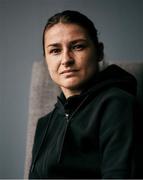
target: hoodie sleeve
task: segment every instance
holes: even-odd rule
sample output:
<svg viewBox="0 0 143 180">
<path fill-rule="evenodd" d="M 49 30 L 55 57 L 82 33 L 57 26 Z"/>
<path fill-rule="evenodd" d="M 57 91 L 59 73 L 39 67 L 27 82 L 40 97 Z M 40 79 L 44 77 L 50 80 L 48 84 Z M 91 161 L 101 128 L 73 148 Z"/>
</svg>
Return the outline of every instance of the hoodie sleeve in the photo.
<svg viewBox="0 0 143 180">
<path fill-rule="evenodd" d="M 117 92 L 113 90 L 113 91 L 103 104 L 103 110 L 102 115 L 103 113 L 100 129 L 100 139 L 101 165 L 102 177 L 103 179 L 110 178 L 118 179 L 119 178 L 130 178 L 131 174 L 132 149 L 133 131 L 133 117 L 134 101 L 134 97 L 131 95 L 121 90 L 117 91 Z"/>
</svg>

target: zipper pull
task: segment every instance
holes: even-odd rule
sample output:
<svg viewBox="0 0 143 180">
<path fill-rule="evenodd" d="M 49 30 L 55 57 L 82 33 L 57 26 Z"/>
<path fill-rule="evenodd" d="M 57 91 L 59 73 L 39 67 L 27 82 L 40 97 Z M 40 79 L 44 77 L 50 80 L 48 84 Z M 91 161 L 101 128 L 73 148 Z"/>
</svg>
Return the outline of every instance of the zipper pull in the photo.
<svg viewBox="0 0 143 180">
<path fill-rule="evenodd" d="M 65 117 L 67 121 L 68 123 L 69 121 L 69 114 L 67 113 L 65 113 Z"/>
</svg>

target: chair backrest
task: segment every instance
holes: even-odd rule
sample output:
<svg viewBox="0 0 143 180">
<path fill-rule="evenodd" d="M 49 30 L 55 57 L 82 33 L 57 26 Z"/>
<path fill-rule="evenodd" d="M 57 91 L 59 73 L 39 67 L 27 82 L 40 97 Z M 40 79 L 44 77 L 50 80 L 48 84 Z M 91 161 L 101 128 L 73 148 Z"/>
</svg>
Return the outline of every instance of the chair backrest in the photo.
<svg viewBox="0 0 143 180">
<path fill-rule="evenodd" d="M 35 132 L 36 126 L 38 119 L 46 114 L 51 111 L 56 101 L 58 95 L 60 91 L 58 87 L 53 83 L 50 77 L 48 72 L 47 67 L 44 61 L 35 61 L 33 65 L 32 70 L 31 85 L 30 89 L 29 104 L 29 113 L 28 122 L 27 133 L 26 150 L 25 167 L 24 174 L 24 178 L 27 179 L 31 162 L 32 154 L 31 155 L 33 143 Z"/>
<path fill-rule="evenodd" d="M 33 143 L 37 121 L 40 117 L 50 112 L 54 105 L 56 101 L 58 95 L 60 91 L 58 87 L 54 84 L 50 78 L 45 62 L 41 61 L 43 62 L 34 62 L 32 72 L 31 87 L 29 101 L 29 115 L 28 122 L 27 135 L 26 152 L 25 165 L 24 178 L 28 178 L 28 174 L 31 162 L 31 161 L 32 153 L 31 155 Z M 108 64 L 113 64 L 113 63 L 118 65 L 127 71 L 131 73 L 136 77 L 138 84 L 138 89 L 137 96 L 139 100 L 139 101 L 143 103 L 143 62 L 119 62 L 115 61 L 113 62 L 108 62 Z"/>
</svg>

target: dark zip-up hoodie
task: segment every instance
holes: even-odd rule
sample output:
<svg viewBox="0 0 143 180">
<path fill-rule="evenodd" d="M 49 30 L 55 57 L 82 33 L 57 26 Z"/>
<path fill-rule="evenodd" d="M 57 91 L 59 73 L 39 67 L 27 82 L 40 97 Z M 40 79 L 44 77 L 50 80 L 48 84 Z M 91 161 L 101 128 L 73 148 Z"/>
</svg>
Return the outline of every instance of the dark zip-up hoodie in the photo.
<svg viewBox="0 0 143 180">
<path fill-rule="evenodd" d="M 59 97 L 53 111 L 47 115 L 39 119 L 37 126 L 33 149 L 33 154 L 31 167 L 29 175 L 29 178 L 38 178 L 42 179 L 47 178 L 95 178 L 93 179 L 102 178 L 130 178 L 131 170 L 132 152 L 134 107 L 135 103 L 136 87 L 136 80 L 132 75 L 115 65 L 111 65 L 101 72 L 96 75 L 87 85 L 83 92 L 79 95 L 74 96 L 67 99 L 66 100 L 63 94 Z"/>
</svg>

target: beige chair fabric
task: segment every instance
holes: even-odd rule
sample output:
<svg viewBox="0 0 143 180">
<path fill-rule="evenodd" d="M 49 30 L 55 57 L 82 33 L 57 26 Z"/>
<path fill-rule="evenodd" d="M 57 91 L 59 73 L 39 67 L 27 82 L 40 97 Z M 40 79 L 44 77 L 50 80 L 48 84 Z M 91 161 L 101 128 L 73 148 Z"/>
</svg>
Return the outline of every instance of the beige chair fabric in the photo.
<svg viewBox="0 0 143 180">
<path fill-rule="evenodd" d="M 58 95 L 60 91 L 58 87 L 54 84 L 53 83 L 49 76 L 48 72 L 47 67 L 43 61 L 41 62 L 34 62 L 32 71 L 31 88 L 30 92 L 29 115 L 27 133 L 26 153 L 25 166 L 24 174 L 24 178 L 28 178 L 28 174 L 31 162 L 31 161 L 32 153 L 31 155 L 33 143 L 36 125 L 39 118 L 40 117 L 48 113 L 53 107 L 56 101 Z M 129 72 L 133 74 L 136 78 L 138 82 L 138 98 L 142 103 L 143 101 L 143 63 L 141 62 L 119 62 L 115 61 L 113 62 L 109 62 L 106 64 L 111 64 L 113 63 L 118 65 Z"/>
<path fill-rule="evenodd" d="M 50 78 L 45 62 L 38 62 L 38 61 L 34 63 L 32 69 L 32 73 L 31 84 L 29 102 L 29 113 L 28 122 L 27 133 L 26 152 L 26 158 L 25 163 L 24 178 L 26 179 L 28 178 L 28 174 L 31 162 L 32 154 L 31 155 L 33 143 L 36 125 L 37 124 L 37 120 L 42 116 L 46 114 L 51 111 L 55 103 L 57 96 L 58 95 L 60 90 L 59 89 L 52 81 Z"/>
</svg>

